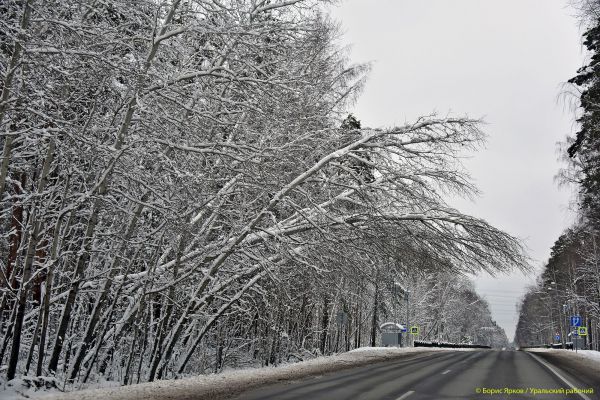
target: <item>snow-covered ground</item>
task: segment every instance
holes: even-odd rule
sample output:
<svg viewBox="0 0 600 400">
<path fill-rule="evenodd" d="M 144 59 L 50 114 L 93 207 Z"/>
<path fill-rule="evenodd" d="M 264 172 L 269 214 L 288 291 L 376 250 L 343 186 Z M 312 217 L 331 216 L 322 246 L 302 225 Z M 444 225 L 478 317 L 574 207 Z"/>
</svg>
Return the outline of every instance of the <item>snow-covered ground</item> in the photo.
<svg viewBox="0 0 600 400">
<path fill-rule="evenodd" d="M 478 349 L 411 348 L 364 347 L 343 354 L 315 358 L 307 361 L 279 366 L 227 371 L 223 373 L 200 376 L 176 380 L 166 380 L 114 388 L 114 383 L 106 382 L 107 387 L 99 389 L 76 391 L 69 393 L 27 390 L 22 386 L 23 380 L 10 381 L 8 387 L 5 382 L 0 389 L 0 399 L 21 400 L 27 397 L 35 399 L 56 400 L 94 400 L 98 399 L 109 400 L 174 399 L 215 400 L 229 397 L 246 389 L 286 380 L 293 380 L 375 362 L 395 359 L 420 357 L 435 351 L 474 351 Z"/>
<path fill-rule="evenodd" d="M 600 367 L 600 352 L 592 350 L 579 350 L 576 352 L 572 350 L 556 349 L 536 348 L 527 349 L 528 352 L 538 353 L 541 352 L 548 352 L 569 357 L 583 362 L 587 362 L 596 367 Z"/>
<path fill-rule="evenodd" d="M 25 376 L 14 379 L 8 382 L 5 380 L 4 376 L 0 376 L 0 400 L 20 400 L 28 398 L 36 398 L 40 396 L 53 393 L 58 394 L 62 392 L 57 389 L 61 384 L 60 380 L 48 377 L 41 377 Z M 121 387 L 120 382 L 100 380 L 99 381 L 86 383 L 85 389 L 90 389 L 114 387 Z"/>
<path fill-rule="evenodd" d="M 572 373 L 574 378 L 582 379 L 582 382 L 586 382 L 592 385 L 598 384 L 600 375 L 600 352 L 591 350 L 580 350 L 576 351 L 561 349 L 527 349 L 527 352 L 536 353 L 541 357 L 560 367 L 566 368 L 567 371 Z"/>
</svg>

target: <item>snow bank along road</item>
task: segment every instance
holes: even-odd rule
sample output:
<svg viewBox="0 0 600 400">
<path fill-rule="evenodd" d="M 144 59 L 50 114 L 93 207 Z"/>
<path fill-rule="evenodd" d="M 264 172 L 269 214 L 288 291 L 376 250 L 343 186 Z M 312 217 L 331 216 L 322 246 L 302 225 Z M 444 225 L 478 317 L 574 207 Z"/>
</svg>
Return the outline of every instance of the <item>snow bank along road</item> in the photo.
<svg viewBox="0 0 600 400">
<path fill-rule="evenodd" d="M 26 392 L 27 396 L 38 399 L 51 400 L 145 400 L 149 399 L 172 400 L 215 400 L 228 399 L 247 390 L 278 382 L 315 376 L 385 361 L 405 359 L 420 355 L 448 351 L 448 349 L 436 348 L 401 348 L 363 347 L 352 351 L 331 356 L 323 356 L 301 362 L 274 367 L 268 367 L 227 371 L 219 374 L 203 375 L 175 380 L 167 380 L 120 387 L 108 387 L 63 393 L 56 393 L 50 394 L 44 393 Z M 24 397 L 16 395 L 9 400 L 16 399 L 20 400 Z M 0 390 L 0 398 L 4 399 L 3 394 Z"/>
<path fill-rule="evenodd" d="M 143 399 L 188 400 L 210 400 L 233 399 L 239 400 L 320 399 L 334 400 L 341 399 L 388 399 L 392 400 L 441 399 L 495 399 L 499 400 L 527 398 L 544 399 L 600 399 L 600 361 L 591 358 L 577 357 L 567 351 L 558 350 L 533 353 L 515 351 L 427 349 L 419 348 L 400 349 L 380 348 L 362 348 L 350 352 L 280 367 L 230 371 L 221 374 L 195 377 L 171 381 L 162 381 L 122 387 L 64 393 L 33 398 L 71 400 L 138 400 Z M 589 392 L 577 394 L 574 389 Z"/>
<path fill-rule="evenodd" d="M 524 398 L 547 399 L 599 399 L 600 376 L 588 377 L 574 376 L 560 367 L 543 360 L 537 355 L 519 351 L 504 351 L 483 350 L 468 352 L 439 352 L 402 360 L 384 362 L 325 375 L 287 384 L 278 384 L 245 392 L 234 398 L 238 400 L 333 399 L 388 399 L 392 400 L 443 399 L 517 399 Z"/>
</svg>

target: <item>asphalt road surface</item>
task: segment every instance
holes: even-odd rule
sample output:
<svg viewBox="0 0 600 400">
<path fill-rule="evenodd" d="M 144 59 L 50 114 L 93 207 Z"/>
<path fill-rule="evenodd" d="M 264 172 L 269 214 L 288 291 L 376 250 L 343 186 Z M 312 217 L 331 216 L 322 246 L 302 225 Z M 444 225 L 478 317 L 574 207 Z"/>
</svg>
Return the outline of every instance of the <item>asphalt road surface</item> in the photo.
<svg viewBox="0 0 600 400">
<path fill-rule="evenodd" d="M 576 400 L 589 399 L 600 399 L 597 388 L 600 382 L 600 376 L 597 382 L 584 381 L 565 372 L 558 367 L 525 352 L 511 351 L 482 350 L 463 352 L 456 351 L 429 353 L 412 358 L 374 364 L 296 381 L 281 383 L 248 391 L 234 398 L 240 400 L 290 400 L 294 399 L 311 400 L 336 400 L 340 399 L 365 400 L 471 399 L 494 399 L 498 400 L 531 398 L 540 399 L 572 399 Z M 587 389 L 594 388 L 594 393 L 581 394 L 571 393 L 574 389 Z M 541 390 L 535 394 L 532 389 Z"/>
</svg>

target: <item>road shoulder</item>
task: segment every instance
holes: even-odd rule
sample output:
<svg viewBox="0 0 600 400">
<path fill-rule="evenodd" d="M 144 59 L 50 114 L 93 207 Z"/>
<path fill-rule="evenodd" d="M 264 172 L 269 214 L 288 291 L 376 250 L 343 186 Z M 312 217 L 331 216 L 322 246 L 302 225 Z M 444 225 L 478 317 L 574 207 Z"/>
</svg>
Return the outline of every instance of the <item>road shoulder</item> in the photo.
<svg viewBox="0 0 600 400">
<path fill-rule="evenodd" d="M 550 350 L 544 349 L 539 350 L 535 349 L 527 349 L 526 351 L 536 355 L 552 365 L 567 373 L 588 388 L 594 388 L 595 397 L 600 394 L 600 362 L 577 354 L 569 350 L 555 349 Z"/>
</svg>

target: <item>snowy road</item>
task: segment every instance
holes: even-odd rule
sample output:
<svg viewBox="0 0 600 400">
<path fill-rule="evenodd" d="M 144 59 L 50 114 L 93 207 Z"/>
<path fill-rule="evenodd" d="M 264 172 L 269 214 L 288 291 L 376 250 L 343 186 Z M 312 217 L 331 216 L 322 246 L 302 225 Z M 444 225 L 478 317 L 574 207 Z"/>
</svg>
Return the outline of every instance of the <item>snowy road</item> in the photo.
<svg viewBox="0 0 600 400">
<path fill-rule="evenodd" d="M 333 399 L 388 399 L 392 400 L 443 399 L 507 399 L 529 398 L 544 399 L 599 399 L 598 392 L 600 376 L 598 382 L 582 381 L 580 376 L 576 378 L 554 365 L 548 364 L 537 356 L 517 351 L 490 351 L 485 350 L 470 352 L 448 352 L 431 354 L 408 360 L 399 360 L 379 363 L 284 384 L 278 384 L 246 392 L 234 398 L 238 400 Z M 573 388 L 584 389 L 594 388 L 594 394 L 581 395 L 568 392 Z M 553 390 L 558 392 L 552 394 L 543 392 Z M 541 390 L 534 395 L 533 389 Z"/>
</svg>

